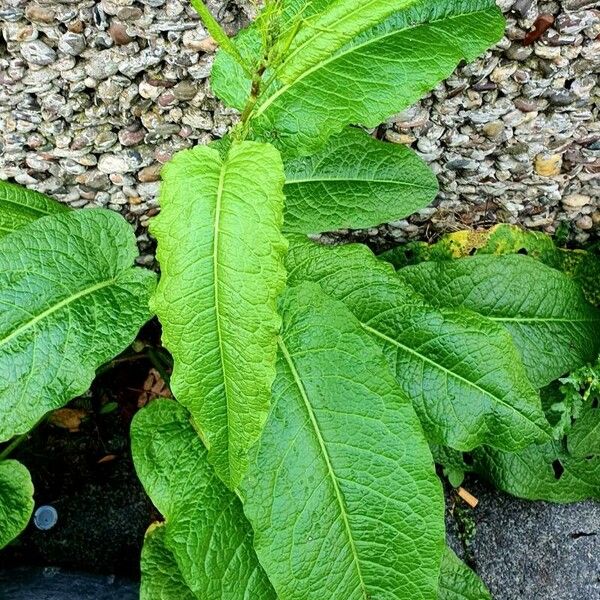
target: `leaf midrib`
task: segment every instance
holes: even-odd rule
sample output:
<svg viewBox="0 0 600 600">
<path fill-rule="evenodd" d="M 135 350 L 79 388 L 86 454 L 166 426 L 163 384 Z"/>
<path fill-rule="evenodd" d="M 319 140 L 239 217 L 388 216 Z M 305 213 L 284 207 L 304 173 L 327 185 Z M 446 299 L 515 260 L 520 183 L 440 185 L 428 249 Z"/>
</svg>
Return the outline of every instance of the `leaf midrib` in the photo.
<svg viewBox="0 0 600 600">
<path fill-rule="evenodd" d="M 228 156 L 223 162 L 220 172 L 215 205 L 215 220 L 213 234 L 213 265 L 215 318 L 221 370 L 223 377 L 223 387 L 225 398 L 225 410 L 227 434 L 227 470 L 231 479 L 231 438 L 230 415 L 228 378 L 226 372 L 225 354 L 221 324 L 220 309 L 220 298 L 219 287 L 220 283 L 219 272 L 219 251 L 222 199 L 223 199 L 228 160 Z"/>
<path fill-rule="evenodd" d="M 4 202 L 15 206 L 19 209 L 26 209 L 39 214 L 46 216 L 56 214 L 56 213 L 46 210 L 37 206 L 33 206 L 29 204 L 17 201 L 7 196 L 2 196 L 0 199 L 0 203 Z M 67 212 L 68 208 L 65 205 L 64 210 L 60 209 L 61 205 L 59 204 L 59 208 L 57 208 L 57 212 Z"/>
<path fill-rule="evenodd" d="M 549 434 L 543 428 L 528 417 L 515 407 L 509 404 L 499 397 L 493 394 L 476 384 L 463 377 L 457 373 L 435 362 L 429 358 L 378 330 L 360 321 L 360 325 L 369 333 L 397 347 L 402 349 L 438 369 L 443 371 L 450 376 L 459 380 L 474 388 L 510 410 L 514 412 L 543 432 L 545 437 L 549 439 Z"/>
<path fill-rule="evenodd" d="M 339 486 L 324 440 L 322 436 L 306 390 L 289 352 L 283 339 L 279 338 L 278 344 L 287 363 L 305 405 L 312 427 L 326 463 L 328 473 L 333 486 L 337 501 L 349 542 L 350 547 L 360 584 L 362 597 L 367 600 L 369 597 L 361 569 L 358 554 L 348 519 L 344 498 Z"/>
<path fill-rule="evenodd" d="M 330 57 L 318 63 L 297 76 L 291 83 L 285 84 L 269 97 L 253 111 L 253 118 L 258 118 L 282 95 L 293 86 L 315 72 L 355 51 L 366 47 L 372 44 L 386 39 L 395 35 L 402 34 L 408 31 L 422 27 L 428 27 L 440 21 L 449 21 L 479 12 L 485 12 L 481 10 L 466 13 L 462 13 L 443 19 L 434 20 L 426 23 L 417 23 L 412 26 L 390 32 L 383 35 L 374 37 L 358 45 L 351 46 L 345 51 L 339 53 L 335 53 Z"/>
<path fill-rule="evenodd" d="M 0 347 L 4 346 L 27 330 L 35 326 L 36 324 L 58 311 L 81 298 L 92 294 L 97 291 L 115 284 L 118 278 L 116 277 L 98 283 L 72 295 L 65 298 L 59 302 L 48 308 L 33 318 L 18 327 L 0 341 Z"/>
</svg>

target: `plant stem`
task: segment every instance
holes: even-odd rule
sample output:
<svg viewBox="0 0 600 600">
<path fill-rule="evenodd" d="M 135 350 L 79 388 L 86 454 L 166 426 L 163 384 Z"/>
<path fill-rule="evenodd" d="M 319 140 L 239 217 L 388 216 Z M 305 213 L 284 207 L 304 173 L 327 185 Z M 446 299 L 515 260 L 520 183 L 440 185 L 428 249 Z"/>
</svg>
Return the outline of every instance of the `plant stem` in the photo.
<svg viewBox="0 0 600 600">
<path fill-rule="evenodd" d="M 21 443 L 27 439 L 29 432 L 21 435 L 14 438 L 9 444 L 0 454 L 0 462 L 6 459 Z"/>
<path fill-rule="evenodd" d="M 210 12 L 202 0 L 190 0 L 192 5 L 199 15 L 203 23 L 210 34 L 220 46 L 236 60 L 244 70 L 248 76 L 252 77 L 252 72 L 236 47 L 217 21 Z"/>
</svg>

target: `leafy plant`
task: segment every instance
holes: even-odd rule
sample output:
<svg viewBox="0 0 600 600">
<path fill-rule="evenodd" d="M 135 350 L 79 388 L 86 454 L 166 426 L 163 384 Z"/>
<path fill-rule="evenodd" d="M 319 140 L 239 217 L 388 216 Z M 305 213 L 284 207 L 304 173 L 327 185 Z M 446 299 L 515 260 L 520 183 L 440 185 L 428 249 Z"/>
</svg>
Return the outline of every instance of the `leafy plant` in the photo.
<svg viewBox="0 0 600 600">
<path fill-rule="evenodd" d="M 212 85 L 219 98 L 241 112 L 240 124 L 223 141 L 180 153 L 164 171 L 160 215 L 152 227 L 163 274 L 153 305 L 164 327 L 164 342 L 174 355 L 173 391 L 191 415 L 169 402 L 143 410 L 133 427 L 134 455 L 140 477 L 167 521 L 150 529 L 144 550 L 142 597 L 278 597 L 305 600 L 326 595 L 332 598 L 487 598 L 483 584 L 444 547 L 443 504 L 426 441 L 450 455 L 487 449 L 512 455 L 555 444 L 562 431 L 546 417 L 539 388 L 598 355 L 594 333 L 599 315 L 583 296 L 579 282 L 524 255 L 425 263 L 396 272 L 362 246 L 323 248 L 301 235 L 343 228 L 368 227 L 407 216 L 430 202 L 438 189 L 433 177 L 411 150 L 379 142 L 351 124 L 372 127 L 413 102 L 451 72 L 460 60 L 474 58 L 502 36 L 503 19 L 491 0 L 383 1 L 272 0 L 251 27 L 229 41 L 202 4 L 193 2 L 221 47 L 213 68 Z M 236 511 L 215 522 L 214 502 Z M 468 284 L 451 294 L 445 290 L 456 278 Z M 233 567 L 230 558 L 214 565 L 217 554 L 242 557 Z M 516 277 L 529 282 L 523 291 L 509 288 Z M 550 293 L 557 303 L 539 302 Z"/>
<path fill-rule="evenodd" d="M 0 239 L 0 302 L 2 309 L 0 320 L 0 442 L 14 441 L 0 454 L 2 481 L 0 485 L 0 547 L 10 541 L 26 524 L 33 506 L 31 498 L 32 487 L 25 467 L 12 460 L 4 460 L 19 441 L 49 412 L 62 406 L 88 389 L 95 376 L 96 369 L 126 348 L 134 339 L 139 329 L 150 317 L 148 301 L 155 287 L 155 274 L 132 266 L 137 253 L 135 238 L 130 227 L 123 218 L 113 212 L 102 210 L 69 211 L 41 194 L 0 182 L 0 221 L 15 229 Z"/>
<path fill-rule="evenodd" d="M 504 489 L 527 496 L 521 474 L 513 475 L 515 461 L 526 461 L 526 477 L 538 497 L 557 499 L 593 496 L 600 476 L 594 469 L 585 481 L 562 460 L 565 450 L 581 465 L 587 448 L 596 448 L 597 414 L 586 399 L 549 403 L 540 388 L 598 356 L 598 311 L 588 302 L 595 292 L 544 237 L 537 240 L 540 255 L 520 256 L 509 242 L 504 256 L 463 257 L 451 247 L 418 249 L 410 260 L 402 250 L 378 259 L 364 246 L 324 247 L 305 236 L 347 227 L 367 227 L 405 217 L 429 203 L 438 189 L 433 176 L 411 150 L 378 141 L 353 125 L 374 127 L 430 90 L 462 60 L 471 60 L 501 38 L 505 22 L 492 0 L 268 0 L 256 22 L 231 41 L 199 0 L 191 0 L 221 48 L 213 67 L 212 86 L 224 102 L 241 111 L 240 122 L 223 141 L 179 153 L 163 171 L 160 214 L 152 223 L 162 275 L 150 305 L 163 325 L 163 342 L 175 358 L 171 385 L 177 401 L 154 401 L 137 415 L 132 426 L 132 451 L 139 477 L 165 520 L 148 529 L 142 557 L 142 599 L 204 598 L 367 599 L 489 598 L 483 583 L 444 546 L 444 499 L 431 454 L 459 479 L 464 470 L 490 471 Z M 31 345 L 21 356 L 8 355 L 10 366 L 25 361 L 17 394 L 37 380 L 33 405 L 40 415 L 88 386 L 94 369 L 125 345 L 148 315 L 143 300 L 153 288 L 152 276 L 132 269 L 133 244 L 117 249 L 127 235 L 118 216 L 101 211 L 76 211 L 47 217 L 6 237 L 6 289 L 12 303 L 40 301 L 42 307 L 31 329 L 23 310 L 17 311 L 8 340 L 30 331 L 32 342 L 49 344 L 40 325 L 54 326 L 49 353 L 62 349 L 54 372 L 73 357 L 63 349 L 70 316 L 90 353 L 82 376 L 44 383 Z M 19 411 L 26 404 L 10 395 L 11 414 L 2 425 L 13 434 L 32 426 Z M 38 297 L 19 287 L 20 256 L 29 261 Z M 89 317 L 87 287 L 109 292 L 97 298 L 99 321 Z M 558 460 L 564 471 L 560 492 L 544 482 Z M 44 282 L 65 270 L 64 297 Z M 49 266 L 39 264 L 41 255 L 54 256 Z M 82 354 L 81 340 L 68 348 Z M 69 312 L 70 297 L 82 302 Z"/>
</svg>

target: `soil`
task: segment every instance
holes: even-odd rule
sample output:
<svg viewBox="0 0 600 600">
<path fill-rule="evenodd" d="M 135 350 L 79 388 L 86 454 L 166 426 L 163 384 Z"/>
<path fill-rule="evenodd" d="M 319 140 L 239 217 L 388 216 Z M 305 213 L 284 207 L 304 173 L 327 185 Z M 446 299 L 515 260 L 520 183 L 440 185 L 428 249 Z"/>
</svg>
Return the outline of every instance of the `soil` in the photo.
<svg viewBox="0 0 600 600">
<path fill-rule="evenodd" d="M 130 454 L 129 427 L 153 364 L 143 355 L 126 355 L 115 361 L 116 365 L 99 377 L 88 394 L 73 401 L 68 407 L 86 413 L 76 432 L 47 423 L 40 425 L 32 434 L 10 457 L 20 460 L 30 471 L 35 489 L 35 506 L 52 505 L 58 513 L 58 523 L 48 531 L 37 530 L 32 520 L 21 536 L 0 552 L 0 569 L 28 566 L 53 567 L 134 578 L 139 578 L 140 553 L 145 530 L 158 516 L 137 478 Z M 141 333 L 142 338 L 157 338 L 156 326 L 152 324 Z"/>
</svg>

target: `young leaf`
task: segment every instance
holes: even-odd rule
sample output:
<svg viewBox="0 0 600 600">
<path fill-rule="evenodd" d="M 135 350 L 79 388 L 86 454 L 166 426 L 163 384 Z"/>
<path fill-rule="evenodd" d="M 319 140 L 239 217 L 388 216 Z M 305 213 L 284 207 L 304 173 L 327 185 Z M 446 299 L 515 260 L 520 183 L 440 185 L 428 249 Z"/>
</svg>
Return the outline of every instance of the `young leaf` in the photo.
<svg viewBox="0 0 600 600">
<path fill-rule="evenodd" d="M 342 304 L 325 296 L 316 285 L 307 284 L 287 291 L 282 302 L 283 326 L 272 410 L 241 491 L 245 512 L 254 529 L 256 552 L 280 598 L 292 600 L 389 598 L 398 600 L 435 598 L 440 560 L 444 545 L 443 499 L 432 458 L 411 405 L 396 384 L 379 349 Z"/>
<path fill-rule="evenodd" d="M 493 256 L 480 255 L 453 261 L 428 262 L 398 270 L 398 276 L 411 285 L 436 307 L 462 307 L 475 311 L 495 323 L 503 325 L 510 333 L 521 355 L 529 377 L 536 387 L 543 387 L 567 372 L 595 359 L 600 349 L 600 337 L 597 332 L 600 325 L 600 313 L 586 301 L 579 286 L 567 276 L 527 256 L 517 255 Z"/>
<path fill-rule="evenodd" d="M 330 247 L 294 240 L 287 261 L 290 285 L 307 280 L 317 282 L 327 294 L 344 302 L 360 322 L 362 327 L 380 344 L 401 387 L 413 402 L 429 440 L 464 450 L 486 443 L 500 448 L 513 450 L 548 440 L 549 425 L 543 414 L 539 396 L 528 380 L 510 336 L 502 327 L 466 310 L 440 310 L 431 306 L 409 286 L 397 276 L 389 265 L 377 260 L 366 247 L 357 245 Z"/>
<path fill-rule="evenodd" d="M 423 161 L 412 151 L 404 146 L 377 141 L 359 130 L 349 128 L 330 139 L 325 149 L 310 157 L 291 159 L 285 162 L 286 182 L 284 190 L 286 196 L 285 219 L 285 229 L 292 232 L 311 233 L 347 228 L 364 228 L 403 218 L 426 206 L 435 198 L 438 188 L 436 177 Z"/>
<path fill-rule="evenodd" d="M 184 580 L 178 566 L 174 556 L 167 546 L 165 539 L 166 527 L 158 524 L 152 524 L 146 533 L 142 550 L 141 563 L 141 571 L 140 600 L 196 600 L 196 597 Z"/>
<path fill-rule="evenodd" d="M 15 460 L 2 460 L 0 464 L 0 549 L 5 546 L 22 532 L 29 520 L 34 507 L 33 494 L 33 485 L 27 468 Z"/>
<path fill-rule="evenodd" d="M 166 520 L 162 526 L 152 526 L 146 538 L 142 566 L 142 600 L 155 600 L 163 595 L 162 600 L 177 598 L 171 590 L 180 591 L 179 600 L 190 598 L 226 598 L 230 600 L 275 600 L 275 594 L 258 562 L 252 544 L 252 530 L 244 517 L 239 498 L 225 487 L 207 460 L 207 452 L 190 422 L 190 415 L 182 406 L 171 400 L 155 400 L 135 416 L 131 429 L 133 458 L 138 475 L 151 499 Z"/>
<path fill-rule="evenodd" d="M 155 286 L 155 274 L 132 266 L 137 254 L 135 236 L 129 224 L 119 214 L 100 209 L 68 212 L 40 219 L 0 240 L 0 372 L 3 376 L 0 380 L 0 442 L 28 431 L 49 411 L 60 407 L 89 388 L 98 367 L 122 351 L 133 341 L 141 326 L 149 319 L 148 300 Z"/>
<path fill-rule="evenodd" d="M 492 600 L 492 596 L 479 576 L 457 557 L 455 553 L 447 547 L 442 560 L 439 582 L 438 600 Z"/>
<path fill-rule="evenodd" d="M 158 240 L 157 256 L 161 266 L 162 276 L 152 304 L 162 323 L 164 343 L 174 356 L 175 366 L 170 385 L 174 394 L 190 411 L 209 451 L 209 458 L 219 475 L 230 488 L 235 488 L 246 470 L 248 450 L 259 437 L 268 412 L 271 385 L 275 375 L 276 341 L 280 323 L 276 310 L 276 300 L 285 283 L 283 260 L 287 245 L 281 233 L 283 217 L 283 166 L 278 152 L 269 145 L 248 142 L 232 145 L 224 160 L 215 149 L 200 147 L 178 153 L 163 171 L 160 214 L 153 222 L 151 230 Z"/>
<path fill-rule="evenodd" d="M 359 123 L 373 128 L 391 115 L 412 104 L 450 74 L 461 60 L 472 60 L 500 39 L 504 29 L 504 19 L 492 0 L 395 0 L 383 2 L 346 0 L 328 4 L 319 15 L 308 20 L 296 37 L 280 66 L 275 65 L 273 73 L 266 73 L 275 80 L 260 95 L 252 113 L 252 131 L 255 138 L 273 142 L 288 155 L 309 154 L 323 145 L 328 138 L 348 125 Z M 241 110 L 245 103 L 239 93 L 240 88 L 249 93 L 250 85 L 243 72 L 226 54 L 220 53 L 216 61 L 212 79 L 213 88 L 222 99 Z M 253 29 L 239 37 L 238 46 L 242 55 L 260 46 L 256 41 L 259 32 Z"/>
<path fill-rule="evenodd" d="M 41 193 L 13 184 L 0 180 L 0 237 L 4 236 L 25 226 L 41 217 L 68 211 L 68 207 Z"/>
</svg>

